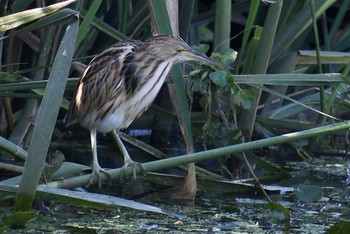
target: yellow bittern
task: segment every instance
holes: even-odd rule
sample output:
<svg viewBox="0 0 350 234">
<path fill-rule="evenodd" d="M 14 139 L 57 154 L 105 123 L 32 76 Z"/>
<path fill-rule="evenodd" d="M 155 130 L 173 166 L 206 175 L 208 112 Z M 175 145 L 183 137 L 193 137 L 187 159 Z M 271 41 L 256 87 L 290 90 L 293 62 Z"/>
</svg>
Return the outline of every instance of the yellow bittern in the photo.
<svg viewBox="0 0 350 234">
<path fill-rule="evenodd" d="M 221 65 L 221 63 L 193 50 L 184 40 L 179 37 L 164 35 L 158 35 L 147 39 L 144 43 L 137 40 L 127 40 L 119 42 L 115 44 L 98 55 L 90 62 L 78 83 L 65 121 L 67 126 L 79 122 L 81 126 L 90 130 L 91 144 L 93 157 L 92 168 L 92 180 L 95 173 L 98 177 L 99 172 L 107 173 L 99 166 L 97 154 L 96 131 L 106 133 L 110 132 L 120 149 L 124 157 L 124 164 L 123 169 L 129 166 L 133 166 L 134 172 L 137 164 L 130 157 L 117 132 L 128 127 L 132 122 L 136 118 L 149 108 L 163 84 L 173 64 L 182 61 L 201 61 Z"/>
</svg>

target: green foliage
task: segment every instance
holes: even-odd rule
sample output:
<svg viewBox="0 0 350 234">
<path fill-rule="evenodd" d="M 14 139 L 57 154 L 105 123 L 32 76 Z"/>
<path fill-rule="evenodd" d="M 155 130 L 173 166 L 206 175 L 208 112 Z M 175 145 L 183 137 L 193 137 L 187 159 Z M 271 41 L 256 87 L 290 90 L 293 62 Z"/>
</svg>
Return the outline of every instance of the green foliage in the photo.
<svg viewBox="0 0 350 234">
<path fill-rule="evenodd" d="M 198 52 L 203 53 L 204 53 L 204 54 L 208 52 L 209 48 L 210 48 L 208 44 L 198 44 L 200 45 L 196 45 L 192 46 L 193 49 Z"/>
<path fill-rule="evenodd" d="M 77 0 L 68 0 L 70 1 L 66 1 L 48 6 L 46 7 L 33 9 L 24 11 L 17 13 L 12 14 L 2 17 L 0 17 L 0 32 L 4 32 L 18 27 L 24 24 L 28 23 L 46 16 L 51 14 L 68 5 L 72 3 Z"/>
<path fill-rule="evenodd" d="M 3 216 L 1 217 L 0 230 L 2 232 L 11 227 L 19 227 L 23 228 L 28 221 L 35 218 L 37 215 L 37 213 L 32 211 L 27 211 L 25 212 L 16 212 L 12 214 Z"/>
<path fill-rule="evenodd" d="M 215 60 L 221 61 L 221 62 L 229 67 L 229 66 L 233 65 L 233 64 L 237 57 L 237 52 L 230 48 L 227 48 L 229 49 L 225 49 L 222 53 L 214 53 L 212 54 L 212 58 L 217 59 Z"/>
<path fill-rule="evenodd" d="M 227 87 L 228 83 L 227 76 L 227 72 L 223 71 L 215 71 L 210 73 L 209 76 L 212 82 L 221 88 L 223 88 Z"/>
<path fill-rule="evenodd" d="M 270 209 L 271 213 L 271 217 L 274 222 L 279 222 L 284 221 L 282 222 L 289 223 L 290 221 L 290 214 L 291 216 L 289 209 L 280 204 L 280 203 L 271 202 L 269 203 L 268 204 L 268 208 Z"/>
<path fill-rule="evenodd" d="M 301 184 L 296 187 L 294 192 L 295 192 L 297 199 L 304 202 L 314 202 L 320 199 L 322 195 L 322 188 L 318 186 L 313 185 Z"/>
<path fill-rule="evenodd" d="M 345 234 L 350 233 L 350 221 L 340 220 L 338 221 L 328 229 L 326 233 L 329 234 Z"/>
<path fill-rule="evenodd" d="M 239 143 L 243 142 L 242 134 L 235 124 L 235 116 L 237 107 L 248 108 L 251 106 L 251 101 L 255 92 L 250 89 L 244 89 L 240 88 L 235 84 L 233 74 L 228 70 L 224 68 L 220 68 L 210 65 L 202 65 L 201 67 L 195 70 L 190 73 L 191 80 L 193 80 L 192 89 L 193 92 L 197 92 L 203 95 L 201 105 L 204 110 L 206 110 L 206 121 L 203 123 L 200 135 L 203 144 L 212 147 L 220 147 Z M 228 67 L 233 64 L 237 56 L 237 52 L 230 48 L 221 53 L 213 53 L 211 57 L 216 60 L 220 61 Z M 202 46 L 202 51 L 204 51 L 208 48 Z"/>
<path fill-rule="evenodd" d="M 244 109 L 249 109 L 252 107 L 252 103 L 254 98 L 256 94 L 256 90 L 252 89 L 239 89 L 234 97 L 234 99 L 233 100 L 236 105 L 240 106 Z"/>
<path fill-rule="evenodd" d="M 49 180 L 50 182 L 50 177 L 61 167 L 65 159 L 64 155 L 59 151 L 57 149 L 52 155 L 52 160 L 50 164 L 48 163 L 46 163 L 42 173 L 42 179 L 45 184 L 47 184 Z"/>
<path fill-rule="evenodd" d="M 219 119 L 219 117 L 215 115 L 211 115 L 202 128 L 201 137 L 204 143 L 212 146 L 213 145 L 217 147 L 221 147 L 229 145 L 238 144 L 242 142 L 242 135 L 240 131 L 241 130 L 236 129 L 233 127 L 229 128 L 225 128 L 222 124 L 221 119 Z"/>
</svg>

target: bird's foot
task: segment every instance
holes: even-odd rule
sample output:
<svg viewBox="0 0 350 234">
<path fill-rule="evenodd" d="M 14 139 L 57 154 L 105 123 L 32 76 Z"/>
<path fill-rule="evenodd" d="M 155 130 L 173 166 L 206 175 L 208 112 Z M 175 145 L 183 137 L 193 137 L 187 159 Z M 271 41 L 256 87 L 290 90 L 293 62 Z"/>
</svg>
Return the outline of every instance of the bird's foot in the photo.
<svg viewBox="0 0 350 234">
<path fill-rule="evenodd" d="M 94 181 L 95 176 L 97 177 L 98 181 L 99 188 L 101 188 L 101 182 L 100 173 L 101 173 L 105 174 L 108 178 L 109 181 L 112 181 L 112 178 L 110 173 L 102 168 L 98 165 L 94 165 L 92 169 L 92 171 L 89 183 L 88 185 L 92 185 Z"/>
<path fill-rule="evenodd" d="M 121 169 L 120 180 L 122 183 L 124 179 L 130 180 L 132 181 L 136 180 L 136 170 L 138 166 L 141 169 L 143 177 L 144 175 L 145 177 L 146 173 L 145 169 L 141 163 L 130 160 L 130 161 L 125 162 L 123 167 Z M 125 174 L 125 170 L 129 167 L 131 167 L 133 172 L 131 178 L 126 178 L 124 174 Z"/>
</svg>

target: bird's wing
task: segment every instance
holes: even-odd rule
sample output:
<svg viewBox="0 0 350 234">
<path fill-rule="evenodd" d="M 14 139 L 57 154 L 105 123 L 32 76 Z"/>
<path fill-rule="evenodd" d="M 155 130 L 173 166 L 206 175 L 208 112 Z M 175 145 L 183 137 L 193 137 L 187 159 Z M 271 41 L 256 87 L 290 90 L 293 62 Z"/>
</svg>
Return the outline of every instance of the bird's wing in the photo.
<svg viewBox="0 0 350 234">
<path fill-rule="evenodd" d="M 67 116 L 65 120 L 66 126 L 68 126 L 78 121 L 93 110 L 97 110 L 110 99 L 111 95 L 113 95 L 121 85 L 122 80 L 120 75 L 125 57 L 129 54 L 134 52 L 136 48 L 143 44 L 141 41 L 133 40 L 127 40 L 115 44 L 95 57 L 89 64 L 83 74 L 76 87 L 75 93 L 72 99 Z"/>
</svg>

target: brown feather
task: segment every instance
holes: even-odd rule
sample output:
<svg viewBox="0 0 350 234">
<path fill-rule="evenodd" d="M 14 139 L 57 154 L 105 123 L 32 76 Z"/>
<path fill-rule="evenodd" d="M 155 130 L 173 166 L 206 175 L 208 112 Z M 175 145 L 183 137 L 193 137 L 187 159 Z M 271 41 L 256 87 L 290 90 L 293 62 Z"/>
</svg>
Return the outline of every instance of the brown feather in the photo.
<svg viewBox="0 0 350 234">
<path fill-rule="evenodd" d="M 196 53 L 180 38 L 171 36 L 160 35 L 151 38 L 142 43 L 141 41 L 133 40 L 128 40 L 117 43 L 94 58 L 89 64 L 78 84 L 65 122 L 67 126 L 77 122 L 87 129 L 95 129 L 101 132 L 108 132 L 114 129 L 119 130 L 128 127 L 131 122 L 145 111 L 150 106 L 160 89 L 173 64 L 183 60 L 197 60 L 213 62 L 204 55 Z"/>
</svg>

